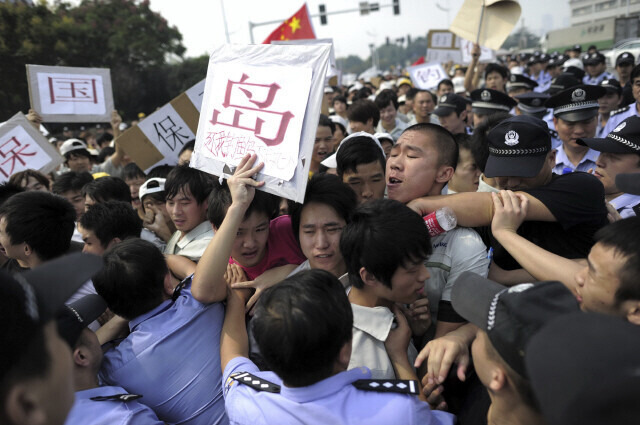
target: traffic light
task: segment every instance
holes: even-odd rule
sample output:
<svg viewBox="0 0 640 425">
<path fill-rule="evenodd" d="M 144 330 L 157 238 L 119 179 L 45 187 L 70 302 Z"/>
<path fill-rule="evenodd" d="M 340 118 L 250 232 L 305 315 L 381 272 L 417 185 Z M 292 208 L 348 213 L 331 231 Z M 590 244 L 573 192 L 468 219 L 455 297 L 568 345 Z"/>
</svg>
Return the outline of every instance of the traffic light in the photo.
<svg viewBox="0 0 640 425">
<path fill-rule="evenodd" d="M 319 10 L 320 18 L 321 25 L 325 25 L 327 24 L 327 20 L 326 9 L 324 4 L 320 4 L 319 6 Z"/>
<path fill-rule="evenodd" d="M 399 15 L 400 13 L 400 9 L 399 0 L 393 0 L 393 11 L 394 15 Z"/>
</svg>

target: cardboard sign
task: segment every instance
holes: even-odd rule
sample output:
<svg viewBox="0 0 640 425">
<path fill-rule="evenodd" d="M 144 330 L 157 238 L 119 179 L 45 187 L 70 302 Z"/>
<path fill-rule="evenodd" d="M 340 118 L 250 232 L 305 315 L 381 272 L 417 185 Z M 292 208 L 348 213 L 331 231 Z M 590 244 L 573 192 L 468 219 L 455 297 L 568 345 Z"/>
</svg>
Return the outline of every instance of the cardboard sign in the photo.
<svg viewBox="0 0 640 425">
<path fill-rule="evenodd" d="M 26 65 L 30 99 L 32 108 L 40 114 L 44 122 L 110 122 L 112 112 L 114 105 L 109 69 L 95 68 L 60 67 L 54 66 Z"/>
<path fill-rule="evenodd" d="M 199 113 L 201 110 L 202 101 L 204 93 L 205 83 L 205 78 L 198 83 L 187 90 L 185 92 Z"/>
<path fill-rule="evenodd" d="M 407 68 L 407 70 L 413 83 L 416 88 L 428 90 L 436 87 L 441 80 L 449 78 L 446 72 L 439 63 L 428 63 Z"/>
<path fill-rule="evenodd" d="M 142 169 L 146 172 L 158 165 L 176 165 L 178 161 L 178 155 L 184 144 L 195 139 L 199 114 L 193 102 L 186 93 L 183 93 L 144 119 L 137 125 L 126 130 L 116 141 L 136 163 Z"/>
<path fill-rule="evenodd" d="M 265 165 L 257 178 L 266 182 L 262 189 L 270 193 L 300 202 L 304 197 L 323 94 L 324 81 L 329 60 L 331 46 L 326 44 L 314 45 L 230 45 L 226 44 L 215 48 L 211 55 L 206 80 L 205 91 L 191 166 L 221 177 L 228 177 L 246 154 L 254 152 Z"/>
<path fill-rule="evenodd" d="M 460 42 L 460 51 L 462 55 L 462 64 L 469 64 L 472 59 L 471 52 L 473 48 L 473 42 L 467 40 L 461 39 Z M 481 52 L 479 59 L 479 62 L 493 62 L 496 60 L 496 56 L 495 51 L 489 48 L 480 46 Z"/>
<path fill-rule="evenodd" d="M 0 127 L 0 182 L 6 182 L 12 174 L 29 169 L 34 169 L 46 174 L 56 169 L 65 160 L 40 132 L 36 130 L 20 111 Z"/>
<path fill-rule="evenodd" d="M 459 49 L 459 40 L 457 36 L 448 30 L 431 30 L 428 32 L 427 41 L 428 45 L 426 55 L 426 62 L 431 62 L 444 63 L 450 61 L 457 63 L 460 63 L 462 59 L 461 53 Z"/>
<path fill-rule="evenodd" d="M 517 1 L 513 0 L 465 0 L 451 25 L 450 30 L 451 31 L 462 38 L 476 42 L 481 46 L 496 50 L 500 48 L 515 26 L 519 19 L 521 14 L 521 8 Z"/>
</svg>

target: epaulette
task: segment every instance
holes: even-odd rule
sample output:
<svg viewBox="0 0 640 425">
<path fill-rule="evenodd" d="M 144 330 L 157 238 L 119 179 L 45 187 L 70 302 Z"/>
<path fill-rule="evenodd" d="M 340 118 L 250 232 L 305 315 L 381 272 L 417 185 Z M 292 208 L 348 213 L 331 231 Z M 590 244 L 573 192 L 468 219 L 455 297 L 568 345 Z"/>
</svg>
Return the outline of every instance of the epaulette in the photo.
<svg viewBox="0 0 640 425">
<path fill-rule="evenodd" d="M 628 111 L 630 107 L 630 105 L 628 105 L 626 106 L 615 110 L 610 113 L 610 117 L 613 116 L 614 116 L 620 113 Z"/>
<path fill-rule="evenodd" d="M 280 385 L 275 384 L 256 376 L 246 372 L 239 372 L 231 375 L 230 377 L 234 380 L 240 383 L 250 387 L 257 391 L 264 391 L 274 393 L 280 393 Z"/>
<path fill-rule="evenodd" d="M 635 205 L 637 206 L 632 207 L 632 209 L 636 215 L 636 216 L 640 216 L 640 204 Z"/>
<path fill-rule="evenodd" d="M 142 395 L 132 394 L 113 394 L 115 395 L 101 396 L 91 397 L 90 400 L 95 401 L 121 401 L 126 402 L 142 398 Z"/>
<path fill-rule="evenodd" d="M 549 133 L 552 138 L 556 138 L 557 140 L 558 136 L 558 132 L 556 130 L 550 129 L 549 128 Z"/>
<path fill-rule="evenodd" d="M 419 395 L 419 388 L 416 380 L 396 380 L 374 379 L 362 379 L 353 382 L 352 385 L 357 388 L 364 391 L 385 392 L 406 394 Z"/>
</svg>

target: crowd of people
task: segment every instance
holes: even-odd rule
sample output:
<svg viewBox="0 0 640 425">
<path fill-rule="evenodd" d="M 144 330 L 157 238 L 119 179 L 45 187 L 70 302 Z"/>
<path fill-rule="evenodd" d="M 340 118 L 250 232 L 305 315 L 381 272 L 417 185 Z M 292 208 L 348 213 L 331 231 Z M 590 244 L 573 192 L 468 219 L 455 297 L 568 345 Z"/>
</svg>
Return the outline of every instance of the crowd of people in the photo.
<svg viewBox="0 0 640 425">
<path fill-rule="evenodd" d="M 50 139 L 66 162 L 50 176 L 34 170 L 21 171 L 0 186 L 0 301 L 7 326 L 0 347 L 0 422 L 10 424 L 409 424 L 629 424 L 638 422 L 640 314 L 640 120 L 640 67 L 628 51 L 617 56 L 615 75 L 607 73 L 603 54 L 576 46 L 563 54 L 510 55 L 490 64 L 478 64 L 480 52 L 476 45 L 469 66 L 448 67 L 451 75 L 432 90 L 418 89 L 404 76 L 385 75 L 378 86 L 362 80 L 349 87 L 326 86 L 303 204 L 278 198 L 261 190 L 259 157 L 246 155 L 226 182 L 189 166 L 194 141 L 183 145 L 178 165 L 141 170 L 117 143 L 125 124 L 115 111 L 109 129 L 95 127 L 81 134 L 70 127 Z M 43 123 L 35 110 L 27 116 L 38 129 Z"/>
</svg>

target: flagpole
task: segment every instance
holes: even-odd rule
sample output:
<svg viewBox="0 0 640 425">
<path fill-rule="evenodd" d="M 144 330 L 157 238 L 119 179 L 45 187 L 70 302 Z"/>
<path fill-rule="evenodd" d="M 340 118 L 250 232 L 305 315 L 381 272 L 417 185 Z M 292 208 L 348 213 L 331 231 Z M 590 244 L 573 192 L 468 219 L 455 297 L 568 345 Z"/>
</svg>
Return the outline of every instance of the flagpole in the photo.
<svg viewBox="0 0 640 425">
<path fill-rule="evenodd" d="M 224 0 L 220 0 L 220 6 L 221 4 L 223 22 L 225 31 L 226 39 L 227 44 L 230 44 L 230 40 L 227 23 L 225 10 L 224 5 Z"/>
<path fill-rule="evenodd" d="M 486 1 L 482 0 L 482 5 L 481 9 L 479 26 L 477 35 L 475 43 L 477 45 L 479 42 L 480 35 L 482 27 L 484 11 L 485 9 L 485 2 Z"/>
</svg>

